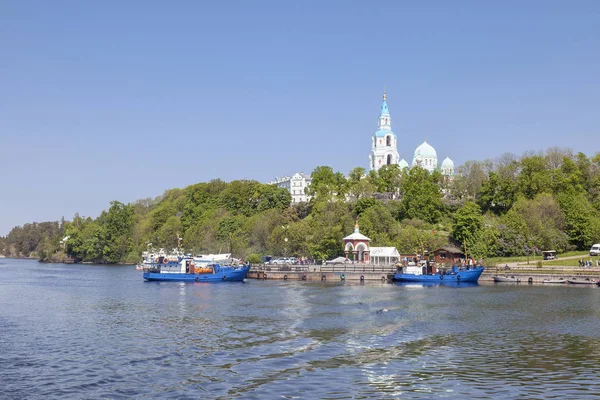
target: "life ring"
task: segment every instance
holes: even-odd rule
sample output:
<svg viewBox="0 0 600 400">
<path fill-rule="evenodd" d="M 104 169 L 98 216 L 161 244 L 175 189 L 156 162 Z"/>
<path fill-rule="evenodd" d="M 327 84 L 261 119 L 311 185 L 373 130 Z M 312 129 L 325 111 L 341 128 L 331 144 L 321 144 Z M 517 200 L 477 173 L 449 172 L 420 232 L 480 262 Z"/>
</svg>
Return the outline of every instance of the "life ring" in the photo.
<svg viewBox="0 0 600 400">
<path fill-rule="evenodd" d="M 223 281 L 227 280 L 227 276 L 225 274 L 222 278 Z"/>
<path fill-rule="evenodd" d="M 283 278 L 284 280 L 284 281 L 288 279 L 288 276 L 286 275 L 285 274 Z"/>
<path fill-rule="evenodd" d="M 306 275 L 303 275 L 302 278 L 303 281 L 306 281 L 307 278 Z"/>
<path fill-rule="evenodd" d="M 168 264 L 169 260 L 166 258 L 163 259 L 163 264 Z"/>
<path fill-rule="evenodd" d="M 531 277 L 528 278 L 528 283 L 531 284 L 533 283 L 533 278 Z"/>
<path fill-rule="evenodd" d="M 386 278 L 383 276 L 382 275 L 381 281 L 382 283 L 385 282 Z"/>
<path fill-rule="evenodd" d="M 340 277 L 340 278 L 343 282 L 345 279 L 345 274 L 341 274 Z"/>
<path fill-rule="evenodd" d="M 195 278 L 195 282 L 199 282 L 200 280 L 200 279 L 197 275 Z"/>
<path fill-rule="evenodd" d="M 326 280 L 326 276 L 324 275 L 322 275 L 321 278 L 322 281 L 325 281 Z"/>
<path fill-rule="evenodd" d="M 363 275 L 360 276 L 360 281 L 363 282 L 364 282 L 365 279 Z"/>
</svg>

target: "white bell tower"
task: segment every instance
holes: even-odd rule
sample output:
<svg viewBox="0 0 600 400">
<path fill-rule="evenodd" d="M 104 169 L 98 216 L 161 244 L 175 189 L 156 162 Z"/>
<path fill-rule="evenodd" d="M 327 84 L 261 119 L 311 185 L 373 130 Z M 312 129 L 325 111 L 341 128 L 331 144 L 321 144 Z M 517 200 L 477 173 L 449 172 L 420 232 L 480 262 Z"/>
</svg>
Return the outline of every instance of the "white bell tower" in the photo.
<svg viewBox="0 0 600 400">
<path fill-rule="evenodd" d="M 398 164 L 399 160 L 399 154 L 397 150 L 397 138 L 391 129 L 391 117 L 388 109 L 386 92 L 384 90 L 383 101 L 380 114 L 378 120 L 378 130 L 373 134 L 372 141 L 372 149 L 369 156 L 370 168 L 372 170 L 377 170 L 384 165 Z"/>
</svg>

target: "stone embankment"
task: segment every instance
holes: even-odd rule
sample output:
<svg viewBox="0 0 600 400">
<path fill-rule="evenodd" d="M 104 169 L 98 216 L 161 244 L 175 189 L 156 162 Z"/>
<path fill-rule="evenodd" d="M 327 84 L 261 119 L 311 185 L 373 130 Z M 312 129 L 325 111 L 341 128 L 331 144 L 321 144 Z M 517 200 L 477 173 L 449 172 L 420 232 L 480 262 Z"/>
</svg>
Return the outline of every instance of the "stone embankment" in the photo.
<svg viewBox="0 0 600 400">
<path fill-rule="evenodd" d="M 592 267 L 586 268 L 567 266 L 544 266 L 538 269 L 535 264 L 521 264 L 512 266 L 508 269 L 501 267 L 488 267 L 480 277 L 480 281 L 493 281 L 493 276 L 505 276 L 518 278 L 522 282 L 541 283 L 546 279 L 555 279 L 560 278 L 567 279 L 571 278 L 595 280 L 600 280 L 600 267 Z"/>
</svg>

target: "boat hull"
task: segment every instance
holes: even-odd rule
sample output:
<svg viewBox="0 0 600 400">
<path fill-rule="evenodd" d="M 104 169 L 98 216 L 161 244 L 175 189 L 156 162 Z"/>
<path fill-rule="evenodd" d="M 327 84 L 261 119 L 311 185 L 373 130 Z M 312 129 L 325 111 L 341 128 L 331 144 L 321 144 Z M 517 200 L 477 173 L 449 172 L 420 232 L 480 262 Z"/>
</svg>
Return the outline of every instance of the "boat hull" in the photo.
<svg viewBox="0 0 600 400">
<path fill-rule="evenodd" d="M 520 279 L 519 278 L 509 277 L 503 277 L 493 276 L 494 282 L 506 282 L 519 283 L 520 281 Z"/>
<path fill-rule="evenodd" d="M 597 283 L 596 281 L 587 279 L 587 280 L 568 279 L 567 281 L 569 284 L 586 285 L 596 285 Z"/>
<path fill-rule="evenodd" d="M 394 280 L 401 282 L 477 282 L 485 268 L 483 267 L 477 267 L 467 270 L 459 270 L 453 273 L 441 275 L 442 274 L 420 275 L 399 273 L 394 275 Z"/>
<path fill-rule="evenodd" d="M 250 269 L 249 265 L 244 267 L 232 268 L 224 267 L 214 273 L 193 274 L 181 273 L 170 273 L 148 272 L 144 272 L 143 277 L 145 281 L 166 281 L 189 282 L 236 282 L 243 281 L 246 277 Z"/>
</svg>

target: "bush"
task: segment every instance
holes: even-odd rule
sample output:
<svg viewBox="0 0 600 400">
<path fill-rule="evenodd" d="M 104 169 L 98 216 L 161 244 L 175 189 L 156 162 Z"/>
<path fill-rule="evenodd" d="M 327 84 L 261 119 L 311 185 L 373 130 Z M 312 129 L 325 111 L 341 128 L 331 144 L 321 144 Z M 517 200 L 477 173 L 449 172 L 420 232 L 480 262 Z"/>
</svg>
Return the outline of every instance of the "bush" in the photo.
<svg viewBox="0 0 600 400">
<path fill-rule="evenodd" d="M 253 253 L 255 254 L 251 254 L 246 257 L 245 261 L 250 263 L 251 264 L 259 264 L 262 262 L 262 258 L 259 254 Z"/>
</svg>

